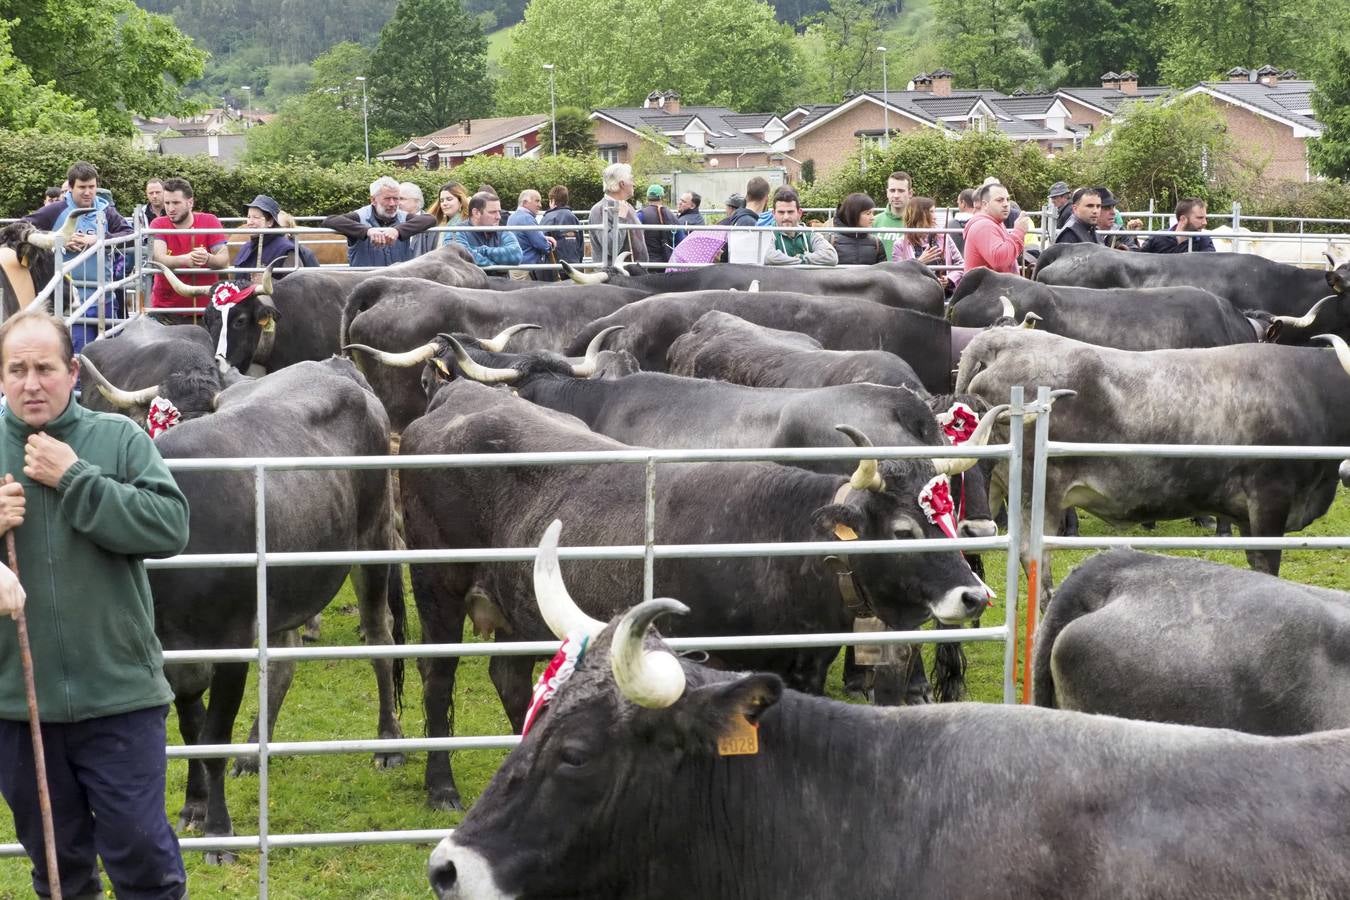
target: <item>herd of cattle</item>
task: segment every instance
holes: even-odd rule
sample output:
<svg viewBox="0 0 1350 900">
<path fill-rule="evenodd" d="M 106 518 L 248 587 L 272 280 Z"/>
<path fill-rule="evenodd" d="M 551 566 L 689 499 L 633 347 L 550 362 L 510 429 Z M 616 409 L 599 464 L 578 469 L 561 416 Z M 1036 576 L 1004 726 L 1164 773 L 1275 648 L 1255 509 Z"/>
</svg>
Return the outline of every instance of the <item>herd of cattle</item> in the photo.
<svg viewBox="0 0 1350 900">
<path fill-rule="evenodd" d="M 663 633 L 697 635 L 839 632 L 872 615 L 892 630 L 975 621 L 992 600 L 977 558 L 956 551 L 846 556 L 847 541 L 991 535 L 1006 493 L 1007 468 L 949 456 L 803 464 L 721 462 L 662 465 L 655 482 L 658 544 L 839 541 L 836 556 L 657 560 L 655 593 L 680 599 L 643 602 L 641 562 L 568 562 L 572 602 L 557 563 L 558 519 L 573 545 L 629 544 L 643 530 L 644 472 L 619 462 L 587 466 L 271 472 L 266 483 L 269 550 L 524 547 L 544 541 L 535 562 L 411 566 L 424 642 L 459 642 L 466 617 L 477 632 L 510 640 L 578 637 L 586 653 L 456 832 L 433 852 L 429 877 L 438 897 L 873 896 L 893 888 L 949 896 L 1199 897 L 1334 896 L 1350 893 L 1348 733 L 1287 736 L 1350 727 L 1350 595 L 1278 580 L 1279 551 L 1249 551 L 1253 573 L 1187 559 L 1121 552 L 1096 555 L 1039 598 L 1045 612 L 1033 667 L 1037 703 L 1078 712 L 942 704 L 897 714 L 819 699 L 835 648 L 722 652 L 702 665 L 673 657 L 647 628 L 664 613 Z M 1057 389 L 1050 436 L 1059 441 L 1350 446 L 1350 259 L 1316 273 L 1238 253 L 1146 257 L 1077 244 L 1047 249 L 1034 281 L 976 270 L 946 305 L 939 284 L 917 263 L 796 272 L 730 264 L 665 276 L 612 272 L 548 286 L 486 277 L 456 245 L 380 271 L 299 270 L 232 304 L 207 303 L 204 328 L 141 319 L 84 348 L 83 403 L 145 420 L 156 397 L 174 404 L 180 421 L 155 438 L 165 458 L 491 453 L 711 447 L 942 446 L 1007 438 L 1010 387 Z M 1075 506 L 1114 523 L 1219 515 L 1253 536 L 1283 536 L 1325 514 L 1348 465 L 1317 461 L 1081 457 L 1050 460 L 1043 528 L 1052 531 Z M 256 637 L 251 569 L 153 571 L 160 637 L 166 649 L 244 647 Z M 254 541 L 254 497 L 248 473 L 178 472 L 192 506 L 192 553 L 250 552 Z M 170 666 L 185 742 L 229 744 L 248 666 Z M 270 641 L 285 643 L 335 596 L 348 572 L 331 567 L 268 568 Z M 352 568 L 367 643 L 403 640 L 402 577 L 388 565 Z M 181 824 L 230 835 L 222 759 L 192 764 Z M 489 675 L 517 733 L 532 713 L 532 658 L 492 657 Z M 422 661 L 427 735 L 451 734 L 456 658 Z M 877 705 L 933 696 L 915 653 L 877 668 Z M 397 737 L 402 667 L 377 661 L 380 737 Z M 442 810 L 463 808 L 447 752 L 427 755 L 427 801 Z M 960 660 L 941 653 L 935 681 L 939 697 L 960 696 Z M 284 671 L 273 679 L 273 722 L 290 679 Z M 1082 716 L 1084 711 L 1178 725 Z"/>
</svg>

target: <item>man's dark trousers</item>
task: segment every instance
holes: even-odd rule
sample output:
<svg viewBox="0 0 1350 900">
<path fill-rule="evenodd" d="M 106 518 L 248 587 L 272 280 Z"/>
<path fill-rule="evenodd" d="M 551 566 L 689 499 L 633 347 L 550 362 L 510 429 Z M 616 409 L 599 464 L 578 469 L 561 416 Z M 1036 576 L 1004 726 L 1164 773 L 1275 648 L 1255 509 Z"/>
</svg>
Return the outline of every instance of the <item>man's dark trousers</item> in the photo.
<svg viewBox="0 0 1350 900">
<path fill-rule="evenodd" d="M 101 857 L 119 900 L 177 900 L 185 895 L 185 876 L 176 836 L 165 814 L 166 706 L 71 723 L 42 724 L 43 738 L 63 896 L 71 899 L 102 894 L 95 855 Z M 17 834 L 34 865 L 33 884 L 39 896 L 50 896 L 29 724 L 25 721 L 0 720 L 0 791 L 13 812 Z"/>
</svg>

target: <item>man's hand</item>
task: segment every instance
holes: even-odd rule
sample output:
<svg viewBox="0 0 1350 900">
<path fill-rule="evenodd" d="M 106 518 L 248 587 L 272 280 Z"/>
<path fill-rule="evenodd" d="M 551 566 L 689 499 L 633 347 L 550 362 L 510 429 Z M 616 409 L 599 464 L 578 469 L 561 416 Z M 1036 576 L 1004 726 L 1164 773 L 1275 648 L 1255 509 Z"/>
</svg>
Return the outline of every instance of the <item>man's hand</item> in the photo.
<svg viewBox="0 0 1350 900">
<path fill-rule="evenodd" d="M 77 461 L 78 457 L 70 446 L 44 433 L 36 433 L 28 438 L 25 448 L 25 461 L 24 472 L 31 480 L 55 489 L 66 471 Z"/>
<path fill-rule="evenodd" d="M 11 474 L 5 474 L 0 483 L 0 534 L 22 525 L 25 512 L 25 499 L 22 485 L 16 482 Z"/>
<path fill-rule="evenodd" d="M 6 565 L 0 564 L 0 615 L 7 615 L 16 619 L 24 607 L 26 596 L 24 589 L 16 576 Z"/>
<path fill-rule="evenodd" d="M 551 235 L 546 235 L 545 239 L 549 245 L 551 251 L 552 250 L 556 249 L 557 241 L 555 237 Z"/>
<path fill-rule="evenodd" d="M 76 232 L 70 236 L 65 245 L 65 249 L 75 252 L 80 252 L 96 243 L 97 239 L 96 235 L 82 232 Z"/>
<path fill-rule="evenodd" d="M 195 268 L 204 268 L 210 257 L 210 253 L 207 248 L 199 246 L 194 248 L 187 254 L 190 267 Z"/>
<path fill-rule="evenodd" d="M 1128 230 L 1142 230 L 1143 226 L 1143 221 L 1138 218 L 1132 218 L 1126 223 L 1125 228 Z"/>
<path fill-rule="evenodd" d="M 1019 231 L 1024 234 L 1031 228 L 1032 223 L 1030 217 L 1022 213 L 1017 219 L 1014 224 L 1014 229 Z"/>
<path fill-rule="evenodd" d="M 398 232 L 396 228 L 390 227 L 373 227 L 367 231 L 368 237 L 373 245 L 378 246 L 384 246 L 394 244 L 398 239 Z"/>
</svg>

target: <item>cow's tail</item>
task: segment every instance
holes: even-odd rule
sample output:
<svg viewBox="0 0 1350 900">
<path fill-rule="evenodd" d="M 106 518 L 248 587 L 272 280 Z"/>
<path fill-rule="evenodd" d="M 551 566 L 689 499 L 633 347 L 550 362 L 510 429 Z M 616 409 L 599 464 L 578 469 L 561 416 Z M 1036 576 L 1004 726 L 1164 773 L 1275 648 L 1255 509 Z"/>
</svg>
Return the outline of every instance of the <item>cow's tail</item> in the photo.
<svg viewBox="0 0 1350 900">
<path fill-rule="evenodd" d="M 391 633 L 395 645 L 406 645 L 407 613 L 403 577 L 403 565 L 393 563 L 389 568 L 387 588 L 387 602 L 391 618 Z M 393 660 L 392 671 L 395 704 L 399 714 L 402 715 L 405 674 L 405 660 L 401 657 Z"/>
<path fill-rule="evenodd" d="M 1033 701 L 1035 705 L 1052 708 L 1058 706 L 1051 664 L 1055 642 L 1064 629 L 1075 620 L 1100 609 L 1110 603 L 1114 596 L 1107 585 L 1095 583 L 1090 571 L 1081 568 L 1069 575 L 1051 596 L 1037 630 L 1032 661 L 1032 673 Z"/>
</svg>

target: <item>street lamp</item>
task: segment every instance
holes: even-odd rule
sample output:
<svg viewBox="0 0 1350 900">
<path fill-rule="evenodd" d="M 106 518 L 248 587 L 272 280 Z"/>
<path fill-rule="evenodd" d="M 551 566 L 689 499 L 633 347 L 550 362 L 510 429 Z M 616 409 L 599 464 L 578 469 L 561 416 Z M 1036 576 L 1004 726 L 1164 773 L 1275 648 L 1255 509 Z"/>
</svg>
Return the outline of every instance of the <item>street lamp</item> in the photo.
<svg viewBox="0 0 1350 900">
<path fill-rule="evenodd" d="M 365 162 L 368 166 L 370 160 L 369 147 L 368 120 L 367 109 L 366 76 L 356 76 L 355 80 L 361 84 L 362 90 L 362 109 L 364 150 Z"/>
<path fill-rule="evenodd" d="M 883 149 L 888 149 L 889 143 L 889 104 L 887 78 L 887 48 L 879 45 L 876 49 L 881 55 L 883 75 L 883 102 L 884 130 L 882 144 Z"/>
<path fill-rule="evenodd" d="M 557 156 L 556 113 L 556 108 L 554 86 L 554 74 L 555 68 L 554 64 L 545 64 L 541 67 L 549 72 L 549 86 L 550 98 L 552 142 L 552 155 Z"/>
<path fill-rule="evenodd" d="M 244 128 L 249 128 L 251 125 L 251 86 L 245 85 L 240 88 L 246 93 L 246 109 L 247 109 Z"/>
</svg>

